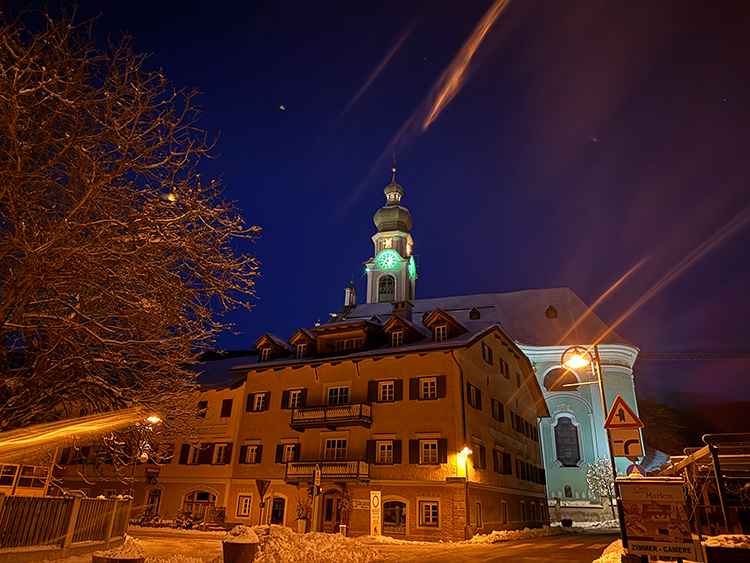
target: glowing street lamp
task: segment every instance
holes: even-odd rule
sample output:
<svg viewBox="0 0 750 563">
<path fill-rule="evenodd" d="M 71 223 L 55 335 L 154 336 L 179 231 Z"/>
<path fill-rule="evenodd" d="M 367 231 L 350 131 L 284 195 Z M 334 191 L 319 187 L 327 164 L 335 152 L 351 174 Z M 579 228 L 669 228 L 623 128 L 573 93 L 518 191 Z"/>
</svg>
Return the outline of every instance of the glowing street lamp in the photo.
<svg viewBox="0 0 750 563">
<path fill-rule="evenodd" d="M 128 492 L 127 494 L 132 497 L 133 493 L 136 469 L 138 461 L 145 464 L 148 460 L 148 454 L 147 450 L 149 447 L 147 442 L 143 441 L 142 437 L 143 431 L 136 422 L 136 426 L 138 429 L 138 441 L 136 453 L 140 451 L 139 455 L 134 455 L 130 481 Z M 162 420 L 158 415 L 151 415 L 146 418 L 145 421 L 150 424 L 159 424 Z M 147 426 L 148 430 L 152 430 L 150 426 Z"/>
</svg>

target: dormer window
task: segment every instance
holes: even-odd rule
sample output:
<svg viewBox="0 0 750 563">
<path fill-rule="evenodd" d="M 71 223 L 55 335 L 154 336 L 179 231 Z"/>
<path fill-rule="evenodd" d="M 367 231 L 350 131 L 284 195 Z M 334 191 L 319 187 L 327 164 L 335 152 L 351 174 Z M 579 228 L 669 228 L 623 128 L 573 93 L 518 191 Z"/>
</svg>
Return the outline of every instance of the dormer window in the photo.
<svg viewBox="0 0 750 563">
<path fill-rule="evenodd" d="M 403 345 L 404 341 L 404 331 L 394 331 L 391 335 L 391 346 L 395 347 Z"/>
<path fill-rule="evenodd" d="M 271 348 L 266 347 L 260 350 L 260 361 L 263 362 L 270 360 Z"/>
<path fill-rule="evenodd" d="M 434 336 L 434 341 L 442 341 L 447 340 L 447 325 L 438 325 L 433 328 Z"/>
<path fill-rule="evenodd" d="M 362 347 L 362 338 L 352 338 L 350 339 L 342 339 L 336 341 L 336 351 L 338 352 L 352 350 L 357 349 Z"/>
<path fill-rule="evenodd" d="M 307 354 L 307 343 L 300 343 L 302 344 L 297 344 L 295 351 L 295 357 L 298 358 L 304 358 Z"/>
</svg>

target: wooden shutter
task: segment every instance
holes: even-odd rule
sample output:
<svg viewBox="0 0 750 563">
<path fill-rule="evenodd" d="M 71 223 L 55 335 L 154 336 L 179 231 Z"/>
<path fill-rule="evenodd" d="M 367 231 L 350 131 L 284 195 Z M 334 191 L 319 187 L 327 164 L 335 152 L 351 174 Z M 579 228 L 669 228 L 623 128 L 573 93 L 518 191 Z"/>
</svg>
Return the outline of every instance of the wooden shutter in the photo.
<svg viewBox="0 0 750 563">
<path fill-rule="evenodd" d="M 307 388 L 303 388 L 301 391 L 300 402 L 300 407 L 305 407 L 306 405 L 307 392 Z"/>
<path fill-rule="evenodd" d="M 367 401 L 374 404 L 378 399 L 377 394 L 378 386 L 378 382 L 373 380 L 368 382 L 368 386 Z"/>
<path fill-rule="evenodd" d="M 270 401 L 271 391 L 265 393 L 265 395 L 264 408 L 261 410 L 269 410 L 270 405 Z"/>
<path fill-rule="evenodd" d="M 375 449 L 376 445 L 374 440 L 366 440 L 366 461 L 371 464 L 375 463 Z"/>
<path fill-rule="evenodd" d="M 437 398 L 446 398 L 446 375 L 438 375 L 437 378 Z"/>
<path fill-rule="evenodd" d="M 398 464 L 402 463 L 402 455 L 401 440 L 393 440 L 393 463 Z"/>
<path fill-rule="evenodd" d="M 503 473 L 508 475 L 512 475 L 512 461 L 510 453 L 502 452 L 503 464 Z"/>
<path fill-rule="evenodd" d="M 486 450 L 485 446 L 481 445 L 480 446 L 480 457 L 481 467 L 482 469 L 486 469 Z"/>
<path fill-rule="evenodd" d="M 472 397 L 472 387 L 473 387 L 468 381 L 466 384 L 466 403 L 473 407 L 474 406 L 474 400 Z"/>
<path fill-rule="evenodd" d="M 409 464 L 419 464 L 419 440 L 409 440 Z"/>
<path fill-rule="evenodd" d="M 262 453 L 262 445 L 258 445 L 257 447 L 256 454 L 256 462 L 258 465 L 261 461 Z"/>
<path fill-rule="evenodd" d="M 199 457 L 198 462 L 200 464 L 211 464 L 213 459 L 213 454 L 215 445 L 213 443 L 209 444 L 206 444 L 205 447 L 202 447 L 199 453 Z"/>
<path fill-rule="evenodd" d="M 443 438 L 438 440 L 438 449 L 439 463 L 447 463 L 447 439 Z"/>
<path fill-rule="evenodd" d="M 288 409 L 289 401 L 289 390 L 284 390 L 282 393 L 281 405 L 281 409 L 283 410 L 287 410 Z"/>
<path fill-rule="evenodd" d="M 278 444 L 276 448 L 275 463 L 280 463 L 282 462 L 283 454 L 283 444 Z"/>
<path fill-rule="evenodd" d="M 409 400 L 415 400 L 419 399 L 419 378 L 409 378 Z"/>
<path fill-rule="evenodd" d="M 298 443 L 294 445 L 293 460 L 295 461 L 299 461 L 300 457 L 301 444 Z"/>
<path fill-rule="evenodd" d="M 493 468 L 496 473 L 500 473 L 500 464 L 499 460 L 500 452 L 497 450 L 493 450 Z"/>
<path fill-rule="evenodd" d="M 233 401 L 230 397 L 230 399 L 224 399 L 222 403 L 221 414 L 220 416 L 223 418 L 231 417 L 232 405 Z"/>
<path fill-rule="evenodd" d="M 246 412 L 251 412 L 253 407 L 253 402 L 254 394 L 249 394 L 247 395 L 246 406 Z"/>
<path fill-rule="evenodd" d="M 188 456 L 190 451 L 190 447 L 192 447 L 188 444 L 182 444 L 180 454 L 179 460 L 179 464 L 183 464 L 183 465 L 187 464 Z"/>
<path fill-rule="evenodd" d="M 403 400 L 403 379 L 397 379 L 394 383 L 394 400 L 399 401 Z"/>
<path fill-rule="evenodd" d="M 228 443 L 226 447 L 225 461 L 223 462 L 226 464 L 230 464 L 231 462 L 231 457 L 233 445 L 232 443 Z"/>
<path fill-rule="evenodd" d="M 481 390 L 477 388 L 475 388 L 476 396 L 476 403 L 475 407 L 479 410 L 481 411 L 482 409 L 482 399 Z"/>
<path fill-rule="evenodd" d="M 248 446 L 243 444 L 240 448 L 240 453 L 238 461 L 238 463 L 242 464 L 246 464 L 247 450 Z"/>
</svg>

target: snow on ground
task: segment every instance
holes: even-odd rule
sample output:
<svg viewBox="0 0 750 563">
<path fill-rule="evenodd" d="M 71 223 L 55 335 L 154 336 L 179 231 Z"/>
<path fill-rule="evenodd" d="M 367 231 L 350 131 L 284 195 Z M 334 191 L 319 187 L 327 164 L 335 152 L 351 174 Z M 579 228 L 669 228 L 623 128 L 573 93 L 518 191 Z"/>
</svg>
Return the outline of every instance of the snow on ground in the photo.
<svg viewBox="0 0 750 563">
<path fill-rule="evenodd" d="M 141 541 L 131 536 L 127 535 L 123 543 L 119 547 L 104 551 L 96 551 L 92 554 L 99 556 L 106 556 L 111 558 L 134 559 L 147 557 L 147 554 Z"/>
<path fill-rule="evenodd" d="M 720 535 L 706 538 L 704 542 L 705 546 L 718 547 L 726 547 L 750 549 L 750 536 L 746 535 Z"/>
<path fill-rule="evenodd" d="M 625 552 L 622 546 L 622 540 L 616 540 L 603 550 L 602 556 L 595 560 L 593 563 L 621 563 L 621 559 Z"/>
<path fill-rule="evenodd" d="M 486 543 L 490 544 L 499 542 L 559 535 L 568 533 L 572 533 L 571 528 L 557 527 L 550 527 L 545 525 L 541 528 L 535 528 L 531 529 L 527 528 L 520 530 L 494 531 L 489 534 L 481 535 L 476 535 L 469 540 L 470 543 Z"/>
<path fill-rule="evenodd" d="M 333 534 L 318 532 L 299 534 L 287 527 L 275 526 L 259 526 L 253 528 L 260 539 L 259 552 L 254 559 L 255 563 L 374 563 L 384 560 L 385 556 L 376 549 L 354 539 L 346 537 L 340 534 Z"/>
</svg>

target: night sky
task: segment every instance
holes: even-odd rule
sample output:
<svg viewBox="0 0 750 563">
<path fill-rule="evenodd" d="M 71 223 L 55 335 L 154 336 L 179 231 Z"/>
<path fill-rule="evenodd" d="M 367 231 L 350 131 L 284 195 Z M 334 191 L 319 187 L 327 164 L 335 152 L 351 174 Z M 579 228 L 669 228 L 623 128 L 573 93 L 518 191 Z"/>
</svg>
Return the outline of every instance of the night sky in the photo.
<svg viewBox="0 0 750 563">
<path fill-rule="evenodd" d="M 750 32 L 750 2 L 706 0 L 580 1 L 415 1 L 95 2 L 78 1 L 78 20 L 103 12 L 95 28 L 98 38 L 130 32 L 136 50 L 150 53 L 148 68 L 161 68 L 176 85 L 201 90 L 202 127 L 218 139 L 214 160 L 203 163 L 203 176 L 224 178 L 227 199 L 236 200 L 247 222 L 263 227 L 260 242 L 241 250 L 257 254 L 263 266 L 254 311 L 231 316 L 241 334 L 221 336 L 220 347 L 248 350 L 263 332 L 287 337 L 342 307 L 345 288 L 353 278 L 362 298 L 365 293 L 364 262 L 373 255 L 373 213 L 385 203 L 382 188 L 389 183 L 395 152 L 404 205 L 411 211 L 418 268 L 417 298 L 568 286 L 590 305 L 633 268 L 633 272 L 595 310 L 610 325 L 627 315 L 615 330 L 646 353 L 750 353 Z M 750 401 L 750 362 L 637 362 L 636 387 L 639 394 L 669 402 L 675 390 Z M 470 58 L 455 95 L 425 130 L 424 125 L 450 66 L 492 5 L 500 13 Z"/>
</svg>

